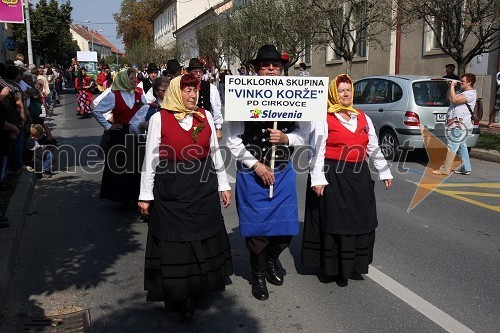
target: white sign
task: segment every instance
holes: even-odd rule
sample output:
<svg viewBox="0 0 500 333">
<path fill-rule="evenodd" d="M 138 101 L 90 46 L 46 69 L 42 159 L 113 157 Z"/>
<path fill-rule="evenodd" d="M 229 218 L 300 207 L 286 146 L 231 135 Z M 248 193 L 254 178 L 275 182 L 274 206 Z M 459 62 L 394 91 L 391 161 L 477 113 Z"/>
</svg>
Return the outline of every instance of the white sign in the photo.
<svg viewBox="0 0 500 333">
<path fill-rule="evenodd" d="M 328 86 L 329 77 L 301 77 L 279 76 L 241 76 L 225 75 L 225 121 L 326 121 Z"/>
</svg>

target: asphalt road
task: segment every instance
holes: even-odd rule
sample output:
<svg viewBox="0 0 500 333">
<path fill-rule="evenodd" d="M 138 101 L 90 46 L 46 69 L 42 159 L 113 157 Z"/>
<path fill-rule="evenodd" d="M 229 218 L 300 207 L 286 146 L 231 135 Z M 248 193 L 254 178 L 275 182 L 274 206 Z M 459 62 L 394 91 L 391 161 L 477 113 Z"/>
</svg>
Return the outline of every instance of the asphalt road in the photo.
<svg viewBox="0 0 500 333">
<path fill-rule="evenodd" d="M 500 254 L 500 170 L 498 164 L 472 159 L 473 171 L 471 176 L 453 175 L 408 214 L 407 210 L 427 162 L 422 154 L 413 154 L 405 164 L 393 164 L 391 168 L 395 177 L 392 189 L 386 191 L 381 182 L 377 182 L 376 191 L 379 221 L 374 262 L 364 281 L 350 281 L 348 287 L 340 288 L 312 270 L 300 265 L 300 235 L 294 238 L 290 250 L 283 253 L 282 264 L 286 270 L 285 284 L 280 287 L 269 285 L 270 299 L 264 303 L 251 297 L 249 259 L 240 233 L 234 204 L 223 213 L 231 243 L 235 272 L 225 292 L 197 301 L 196 320 L 190 324 L 179 323 L 177 313 L 171 308 L 166 311 L 158 296 L 143 291 L 143 267 L 147 225 L 140 221 L 135 209 L 125 209 L 121 204 L 99 200 L 99 192 L 102 164 L 96 163 L 100 159 L 90 156 L 93 149 L 88 145 L 99 145 L 102 130 L 95 120 L 75 118 L 75 96 L 67 94 L 49 122 L 68 155 L 65 171 L 50 179 L 37 182 L 25 228 L 15 271 L 12 277 L 0 332 L 15 332 L 21 317 L 28 315 L 39 315 L 46 311 L 74 306 L 90 310 L 94 332 L 471 332 L 498 332 L 500 325 Z M 298 175 L 299 215 L 303 219 L 306 175 Z M 234 167 L 230 166 L 228 174 L 234 178 Z M 303 166 L 306 161 L 302 158 L 295 161 Z"/>
</svg>

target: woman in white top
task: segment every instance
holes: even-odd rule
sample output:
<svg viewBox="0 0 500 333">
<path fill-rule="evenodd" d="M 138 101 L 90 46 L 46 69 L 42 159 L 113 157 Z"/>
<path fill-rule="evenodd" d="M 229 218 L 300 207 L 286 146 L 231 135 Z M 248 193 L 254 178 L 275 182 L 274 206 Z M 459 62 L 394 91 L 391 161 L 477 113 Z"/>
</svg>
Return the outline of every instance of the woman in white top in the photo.
<svg viewBox="0 0 500 333">
<path fill-rule="evenodd" d="M 147 134 L 145 158 L 142 171 L 139 207 L 143 215 L 149 215 L 148 234 L 145 259 L 145 289 L 163 292 L 165 301 L 178 302 L 183 319 L 190 319 L 194 313 L 192 298 L 213 291 L 224 290 L 226 280 L 233 272 L 230 245 L 220 207 L 221 201 L 226 209 L 231 201 L 231 194 L 218 144 L 214 122 L 211 113 L 197 107 L 198 89 L 199 80 L 191 73 L 175 78 L 171 81 L 160 110 L 150 118 Z"/>
<path fill-rule="evenodd" d="M 474 74 L 470 73 L 465 73 L 460 80 L 460 92 L 456 93 L 457 81 L 449 81 L 449 93 L 450 105 L 447 114 L 447 122 L 446 120 L 447 132 L 446 130 L 448 150 L 444 163 L 438 170 L 433 170 L 432 174 L 443 175 L 448 175 L 451 171 L 453 161 L 456 153 L 462 158 L 462 163 L 459 169 L 453 172 L 457 174 L 468 175 L 471 173 L 471 167 L 469 155 L 466 143 L 466 139 L 473 129 L 471 110 L 475 107 L 477 96 L 476 90 L 473 88 L 476 78 Z"/>
<path fill-rule="evenodd" d="M 142 90 L 136 89 L 136 73 L 134 69 L 128 68 L 120 71 L 112 83 L 111 91 L 102 98 L 92 111 L 96 120 L 101 124 L 109 136 L 109 148 L 105 156 L 105 165 L 101 185 L 100 198 L 123 202 L 127 205 L 132 201 L 137 202 L 139 193 L 140 171 L 137 136 L 132 134 L 129 123 L 136 113 L 142 108 L 148 108 Z M 103 115 L 112 110 L 113 120 L 111 124 Z"/>
<path fill-rule="evenodd" d="M 353 108 L 353 82 L 347 74 L 338 75 L 330 84 L 327 114 L 327 122 L 313 123 L 310 139 L 314 151 L 310 160 L 310 177 L 306 197 L 306 201 L 302 250 L 302 263 L 307 266 L 320 267 L 325 275 L 335 277 L 339 286 L 347 286 L 349 279 L 361 279 L 360 274 L 368 273 L 368 267 L 372 262 L 375 237 L 375 230 L 378 225 L 374 187 L 367 161 L 367 157 L 371 158 L 387 190 L 391 187 L 393 177 L 381 152 L 372 120 L 361 111 Z"/>
</svg>

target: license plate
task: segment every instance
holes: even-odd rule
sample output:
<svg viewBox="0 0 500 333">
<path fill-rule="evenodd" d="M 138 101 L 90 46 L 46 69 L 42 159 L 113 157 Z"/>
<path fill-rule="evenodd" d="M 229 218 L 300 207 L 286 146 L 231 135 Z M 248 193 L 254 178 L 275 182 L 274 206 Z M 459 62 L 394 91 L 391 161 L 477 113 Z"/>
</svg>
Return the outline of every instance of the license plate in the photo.
<svg viewBox="0 0 500 333">
<path fill-rule="evenodd" d="M 446 118 L 446 114 L 436 114 L 436 121 L 439 122 L 445 122 Z"/>
</svg>

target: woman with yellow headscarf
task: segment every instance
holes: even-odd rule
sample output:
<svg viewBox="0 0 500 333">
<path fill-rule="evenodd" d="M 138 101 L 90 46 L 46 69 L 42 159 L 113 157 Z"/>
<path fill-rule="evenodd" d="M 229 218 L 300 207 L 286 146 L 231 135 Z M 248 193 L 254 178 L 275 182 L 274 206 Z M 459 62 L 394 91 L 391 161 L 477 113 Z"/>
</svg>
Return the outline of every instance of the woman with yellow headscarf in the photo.
<svg viewBox="0 0 500 333">
<path fill-rule="evenodd" d="M 116 76 L 109 91 L 101 98 L 92 111 L 96 120 L 102 125 L 105 131 L 103 137 L 108 137 L 109 148 L 105 153 L 105 165 L 101 185 L 100 198 L 123 202 L 128 206 L 131 202 L 136 203 L 139 195 L 140 171 L 137 136 L 130 122 L 136 113 L 147 112 L 147 104 L 141 90 L 136 88 L 136 73 L 134 69 L 128 68 L 120 71 Z M 105 119 L 104 114 L 112 110 L 112 122 Z"/>
<path fill-rule="evenodd" d="M 391 187 L 392 175 L 378 145 L 378 140 L 371 119 L 361 111 L 353 108 L 353 83 L 348 75 L 342 74 L 333 79 L 329 86 L 327 121 L 313 124 L 310 143 L 314 150 L 310 163 L 310 174 L 306 199 L 306 207 L 302 248 L 302 263 L 308 266 L 321 267 L 326 276 L 335 276 L 338 286 L 347 286 L 349 279 L 363 279 L 361 275 L 368 273 L 368 266 L 372 262 L 376 228 L 378 224 L 375 201 L 374 186 L 366 158 L 370 157 L 387 189 Z"/>
<path fill-rule="evenodd" d="M 175 302 L 180 307 L 182 319 L 191 319 L 194 313 L 193 297 L 224 289 L 226 280 L 233 272 L 230 247 L 220 207 L 221 201 L 226 209 L 231 201 L 231 194 L 218 144 L 212 115 L 201 108 L 197 108 L 198 90 L 198 81 L 194 75 L 187 74 L 172 79 L 166 93 L 161 109 L 150 118 L 147 136 L 145 157 L 142 171 L 139 207 L 143 215 L 149 215 L 149 227 L 145 259 L 145 290 L 162 291 L 166 302 Z"/>
</svg>

